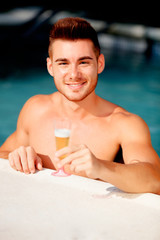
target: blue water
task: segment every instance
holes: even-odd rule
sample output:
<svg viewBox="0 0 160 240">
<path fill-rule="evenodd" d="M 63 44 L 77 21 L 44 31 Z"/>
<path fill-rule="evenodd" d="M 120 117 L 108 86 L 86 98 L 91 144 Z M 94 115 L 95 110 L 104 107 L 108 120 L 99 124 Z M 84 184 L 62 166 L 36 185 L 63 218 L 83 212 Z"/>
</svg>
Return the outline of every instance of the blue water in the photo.
<svg viewBox="0 0 160 240">
<path fill-rule="evenodd" d="M 142 56 L 127 56 L 123 55 L 119 56 L 108 56 L 106 58 L 106 67 L 104 72 L 99 77 L 96 93 L 102 97 L 123 107 L 129 111 L 139 115 L 146 121 L 150 129 L 153 147 L 160 156 L 160 59 L 147 60 Z M 4 79 L 0 79 L 0 146 L 9 134 L 10 135 L 16 128 L 16 124 L 19 113 L 23 105 L 28 98 L 36 94 L 49 94 L 56 90 L 52 79 L 45 68 L 35 68 L 22 70 L 17 68 L 13 73 L 13 74 Z"/>
</svg>

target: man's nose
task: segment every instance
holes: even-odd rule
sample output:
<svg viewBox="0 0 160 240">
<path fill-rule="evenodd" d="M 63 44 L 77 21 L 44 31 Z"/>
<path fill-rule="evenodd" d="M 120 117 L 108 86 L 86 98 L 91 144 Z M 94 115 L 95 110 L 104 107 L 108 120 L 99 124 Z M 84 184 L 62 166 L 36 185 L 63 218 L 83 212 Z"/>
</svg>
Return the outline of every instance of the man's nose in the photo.
<svg viewBox="0 0 160 240">
<path fill-rule="evenodd" d="M 69 76 L 71 80 L 74 80 L 80 78 L 80 72 L 77 66 L 76 65 L 72 65 L 70 69 L 70 74 L 69 72 L 70 76 Z"/>
</svg>

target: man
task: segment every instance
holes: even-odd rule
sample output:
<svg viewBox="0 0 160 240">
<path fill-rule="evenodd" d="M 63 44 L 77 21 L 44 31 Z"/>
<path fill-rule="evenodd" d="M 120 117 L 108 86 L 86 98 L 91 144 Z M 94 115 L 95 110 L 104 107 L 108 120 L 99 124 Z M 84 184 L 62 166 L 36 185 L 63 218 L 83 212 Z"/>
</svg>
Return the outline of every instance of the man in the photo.
<svg viewBox="0 0 160 240">
<path fill-rule="evenodd" d="M 124 191 L 137 193 L 138 192 L 150 192 L 160 194 L 160 162 L 157 154 L 152 147 L 149 130 L 146 124 L 140 117 L 130 113 L 118 106 L 101 98 L 95 94 L 95 89 L 99 74 L 103 71 L 105 63 L 104 57 L 100 52 L 100 48 L 95 30 L 90 25 L 87 21 L 79 18 L 66 18 L 58 21 L 53 27 L 50 34 L 49 53 L 47 60 L 47 64 L 48 72 L 53 78 L 58 91 L 50 95 L 40 95 L 30 98 L 25 104 L 19 116 L 16 130 L 5 142 L 0 149 L 0 157 L 5 157 L 9 159 L 11 167 L 26 174 L 35 172 L 35 169 L 41 170 L 42 166 L 53 169 L 62 167 L 64 166 L 67 172 L 105 181 L 109 182 Z M 54 118 L 69 118 L 72 122 L 72 130 L 69 147 L 56 151 L 54 136 Z M 118 153 L 122 150 L 124 164 L 114 162 Z M 60 157 L 66 154 L 66 157 L 62 161 Z"/>
</svg>

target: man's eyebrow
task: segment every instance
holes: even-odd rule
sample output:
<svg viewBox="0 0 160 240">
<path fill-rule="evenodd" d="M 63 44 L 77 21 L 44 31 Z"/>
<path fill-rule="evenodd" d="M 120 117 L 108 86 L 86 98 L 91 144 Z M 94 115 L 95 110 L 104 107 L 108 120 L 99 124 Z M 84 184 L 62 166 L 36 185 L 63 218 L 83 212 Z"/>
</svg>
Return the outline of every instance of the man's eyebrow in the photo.
<svg viewBox="0 0 160 240">
<path fill-rule="evenodd" d="M 78 59 L 79 61 L 84 60 L 88 60 L 86 59 L 90 60 L 93 60 L 93 58 L 89 56 L 84 56 Z"/>
<path fill-rule="evenodd" d="M 55 62 L 59 62 L 68 61 L 68 59 L 66 58 L 59 58 L 55 60 Z"/>
<path fill-rule="evenodd" d="M 93 58 L 89 56 L 83 56 L 79 58 L 78 61 L 87 60 L 88 59 L 89 60 L 93 60 Z M 65 62 L 70 61 L 66 58 L 59 58 L 54 61 L 56 62 Z"/>
</svg>

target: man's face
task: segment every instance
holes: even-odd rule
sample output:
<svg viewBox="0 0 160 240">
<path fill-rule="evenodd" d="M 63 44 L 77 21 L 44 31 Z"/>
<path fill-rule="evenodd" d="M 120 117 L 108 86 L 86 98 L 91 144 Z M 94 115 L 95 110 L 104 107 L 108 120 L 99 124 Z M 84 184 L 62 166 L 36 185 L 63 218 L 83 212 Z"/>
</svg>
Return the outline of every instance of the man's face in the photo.
<svg viewBox="0 0 160 240">
<path fill-rule="evenodd" d="M 95 88 L 97 84 L 98 77 L 98 73 L 102 72 L 104 67 L 104 59 L 102 54 L 97 60 L 93 47 L 93 43 L 89 40 L 77 40 L 76 41 L 70 40 L 54 40 L 52 47 L 52 59 L 48 58 L 47 63 L 49 73 L 54 77 L 54 81 L 57 88 L 59 92 L 65 96 L 68 100 L 73 101 L 80 101 L 87 97 Z"/>
</svg>

